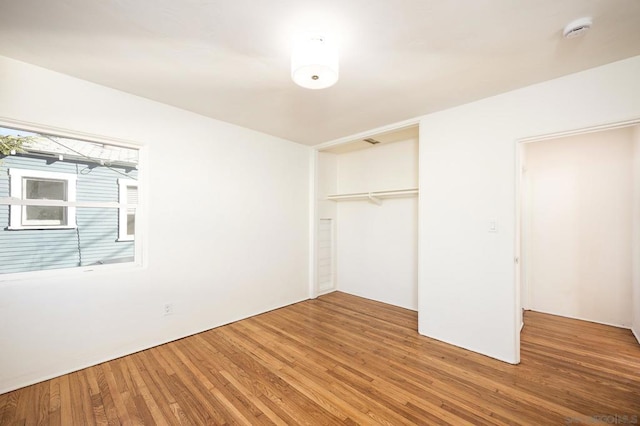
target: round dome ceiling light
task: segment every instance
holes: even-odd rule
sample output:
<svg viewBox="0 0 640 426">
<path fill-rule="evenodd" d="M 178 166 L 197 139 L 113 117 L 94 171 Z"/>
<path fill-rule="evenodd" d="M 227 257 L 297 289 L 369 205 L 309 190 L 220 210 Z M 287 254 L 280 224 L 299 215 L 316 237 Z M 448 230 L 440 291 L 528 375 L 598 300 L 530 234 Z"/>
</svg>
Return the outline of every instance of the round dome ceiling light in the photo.
<svg viewBox="0 0 640 426">
<path fill-rule="evenodd" d="M 578 37 L 583 35 L 591 28 L 592 24 L 592 18 L 588 17 L 583 17 L 575 20 L 566 25 L 563 31 L 563 36 L 568 39 Z"/>
<path fill-rule="evenodd" d="M 339 73 L 339 61 L 337 48 L 333 47 L 323 36 L 312 36 L 302 40 L 294 47 L 291 60 L 291 76 L 294 82 L 302 87 L 310 89 L 322 89 L 327 88 L 333 85 L 338 81 Z"/>
</svg>

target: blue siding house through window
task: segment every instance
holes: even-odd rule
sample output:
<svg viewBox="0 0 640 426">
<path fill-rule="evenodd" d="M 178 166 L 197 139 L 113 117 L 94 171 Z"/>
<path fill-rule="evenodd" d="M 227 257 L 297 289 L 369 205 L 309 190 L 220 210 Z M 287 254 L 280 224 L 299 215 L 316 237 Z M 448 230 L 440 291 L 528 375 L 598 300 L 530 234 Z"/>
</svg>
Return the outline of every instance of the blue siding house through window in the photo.
<svg viewBox="0 0 640 426">
<path fill-rule="evenodd" d="M 94 208 L 78 207 L 76 211 L 76 224 L 70 223 L 71 229 L 32 229 L 10 230 L 9 206 L 0 206 L 0 273 L 11 273 L 50 269 L 67 268 L 99 264 L 132 261 L 134 256 L 134 241 L 118 241 L 118 208 Z M 0 197 L 9 197 L 10 191 L 9 168 L 73 174 L 77 176 L 76 201 L 118 202 L 118 178 L 137 179 L 137 170 L 133 168 L 115 167 L 110 168 L 102 166 L 69 161 L 52 161 L 41 157 L 26 155 L 13 155 L 0 159 Z"/>
</svg>

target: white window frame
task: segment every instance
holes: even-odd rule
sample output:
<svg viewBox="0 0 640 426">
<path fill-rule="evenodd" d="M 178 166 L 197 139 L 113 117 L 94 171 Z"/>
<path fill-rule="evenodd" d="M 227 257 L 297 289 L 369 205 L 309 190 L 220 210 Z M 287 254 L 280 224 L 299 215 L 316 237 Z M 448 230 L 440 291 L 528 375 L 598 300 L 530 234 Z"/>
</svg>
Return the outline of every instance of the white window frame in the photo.
<svg viewBox="0 0 640 426">
<path fill-rule="evenodd" d="M 23 169 L 9 168 L 10 186 L 10 197 L 24 200 L 23 193 L 23 186 L 24 178 L 59 180 L 66 181 L 67 191 L 66 202 L 76 202 L 76 187 L 77 175 L 73 174 Z M 23 225 L 23 216 L 26 210 L 26 206 L 18 205 L 10 205 L 10 221 L 8 229 L 13 230 L 31 230 L 38 229 L 42 230 L 57 229 L 76 229 L 76 207 L 72 206 L 66 206 L 66 225 L 56 224 L 51 225 L 43 224 Z"/>
<path fill-rule="evenodd" d="M 106 136 L 80 132 L 23 121 L 0 117 L 0 127 L 4 127 L 53 136 L 83 140 L 91 142 L 117 146 L 138 150 L 137 181 L 142 190 L 139 194 L 139 201 L 136 211 L 136 235 L 134 247 L 135 256 L 133 262 L 52 269 L 0 274 L 0 288 L 20 284 L 26 281 L 52 278 L 85 276 L 89 273 L 113 279 L 112 271 L 128 271 L 134 269 L 144 268 L 148 267 L 147 220 L 146 216 L 147 208 L 146 190 L 149 184 L 146 169 L 149 162 L 148 146 L 142 143 L 110 136 Z M 60 205 L 72 207 L 112 207 L 117 208 L 118 203 L 104 202 L 50 202 L 50 205 Z M 11 197 L 0 197 L 0 206 L 26 205 L 25 201 Z"/>
<path fill-rule="evenodd" d="M 135 241 L 135 234 L 131 235 L 127 233 L 128 215 L 128 210 L 129 206 L 119 208 L 118 235 L 118 241 Z M 120 178 L 118 179 L 119 195 L 119 204 L 126 205 L 128 200 L 127 195 L 128 187 L 133 186 L 138 187 L 138 180 Z M 137 218 L 137 208 L 136 210 L 136 220 Z"/>
</svg>

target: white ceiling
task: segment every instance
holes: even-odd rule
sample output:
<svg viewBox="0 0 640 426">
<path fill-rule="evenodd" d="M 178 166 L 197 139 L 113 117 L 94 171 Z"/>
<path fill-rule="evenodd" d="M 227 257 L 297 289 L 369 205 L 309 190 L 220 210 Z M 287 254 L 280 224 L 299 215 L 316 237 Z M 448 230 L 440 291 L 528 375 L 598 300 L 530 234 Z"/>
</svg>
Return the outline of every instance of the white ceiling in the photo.
<svg viewBox="0 0 640 426">
<path fill-rule="evenodd" d="M 222 120 L 305 144 L 314 145 L 628 57 L 640 55 L 640 0 L 623 0 L 232 0 L 0 0 L 0 54 Z M 290 79 L 290 51 L 294 35 L 304 31 L 322 31 L 340 42 L 340 81 L 329 89 L 313 91 L 296 86 Z M 562 29 L 569 21 L 584 16 L 593 16 L 594 26 L 583 38 L 562 39 Z"/>
</svg>

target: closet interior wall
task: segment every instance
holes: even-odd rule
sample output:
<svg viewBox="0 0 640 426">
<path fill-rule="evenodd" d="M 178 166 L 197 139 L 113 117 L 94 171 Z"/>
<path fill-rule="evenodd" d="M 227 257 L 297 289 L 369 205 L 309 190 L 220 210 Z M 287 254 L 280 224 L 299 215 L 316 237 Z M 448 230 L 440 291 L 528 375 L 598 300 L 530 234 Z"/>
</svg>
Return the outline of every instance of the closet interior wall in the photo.
<svg viewBox="0 0 640 426">
<path fill-rule="evenodd" d="M 524 211 L 524 265 L 523 306 L 528 309 L 627 328 L 631 328 L 633 313 L 638 304 L 634 288 L 638 281 L 638 266 L 633 254 L 637 249 L 638 216 L 633 207 L 638 188 L 634 178 L 634 127 L 625 127 L 526 144 L 524 171 L 526 185 Z"/>
<path fill-rule="evenodd" d="M 319 226 L 326 225 L 323 219 L 331 219 L 334 234 L 332 253 L 334 261 L 333 266 L 334 288 L 318 287 L 318 293 L 337 290 L 417 311 L 417 287 L 418 157 L 418 131 L 417 127 L 410 133 L 403 133 L 403 139 L 372 145 L 362 142 L 351 149 L 343 147 L 326 152 L 320 152 L 318 158 L 318 210 Z M 327 252 L 319 240 L 318 272 L 327 263 L 319 258 Z M 346 194 L 362 194 L 352 198 L 340 198 Z M 404 191 L 399 196 L 393 191 Z M 371 199 L 364 195 L 372 193 Z"/>
</svg>

